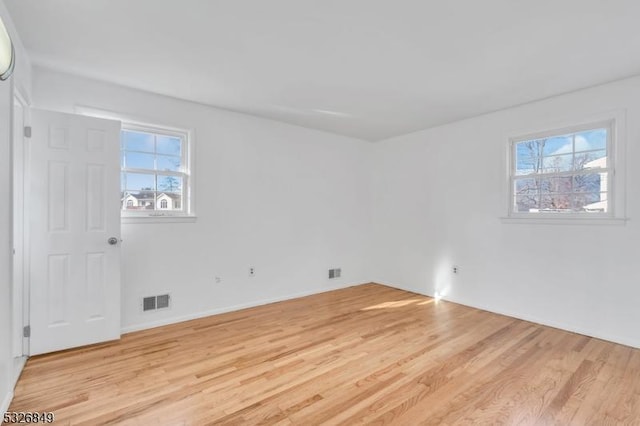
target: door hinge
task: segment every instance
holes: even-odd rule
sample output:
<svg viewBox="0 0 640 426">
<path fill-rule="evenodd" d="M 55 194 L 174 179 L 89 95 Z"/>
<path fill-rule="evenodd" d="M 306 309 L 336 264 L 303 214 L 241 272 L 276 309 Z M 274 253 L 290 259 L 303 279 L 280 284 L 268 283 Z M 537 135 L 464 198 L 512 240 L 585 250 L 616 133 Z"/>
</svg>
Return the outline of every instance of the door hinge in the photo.
<svg viewBox="0 0 640 426">
<path fill-rule="evenodd" d="M 29 138 L 31 138 L 32 132 L 32 127 L 30 126 L 25 126 L 24 129 L 24 137 Z"/>
<path fill-rule="evenodd" d="M 23 337 L 28 338 L 29 338 L 31 334 L 31 330 L 30 325 L 28 325 L 23 327 Z"/>
</svg>

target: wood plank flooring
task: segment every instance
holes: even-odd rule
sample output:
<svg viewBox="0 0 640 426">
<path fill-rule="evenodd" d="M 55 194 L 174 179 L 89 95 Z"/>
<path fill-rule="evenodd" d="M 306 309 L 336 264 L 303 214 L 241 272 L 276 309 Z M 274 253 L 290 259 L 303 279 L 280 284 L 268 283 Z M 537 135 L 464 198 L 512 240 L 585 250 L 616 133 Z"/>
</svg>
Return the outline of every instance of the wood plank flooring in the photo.
<svg viewBox="0 0 640 426">
<path fill-rule="evenodd" d="M 196 425 L 215 424 L 281 425 L 354 424 L 442 425 L 469 424 L 573 425 L 640 424 L 640 350 L 458 305 L 375 284 L 369 284 L 129 334 L 119 341 L 30 358 L 19 381 L 10 411 L 55 411 L 56 424 Z"/>
</svg>

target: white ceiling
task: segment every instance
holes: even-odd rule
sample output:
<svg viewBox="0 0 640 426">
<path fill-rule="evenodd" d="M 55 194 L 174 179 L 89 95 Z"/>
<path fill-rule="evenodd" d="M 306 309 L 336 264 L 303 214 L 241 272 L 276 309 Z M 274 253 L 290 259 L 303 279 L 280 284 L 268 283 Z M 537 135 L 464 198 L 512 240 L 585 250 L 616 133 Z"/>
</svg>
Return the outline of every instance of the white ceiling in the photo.
<svg viewBox="0 0 640 426">
<path fill-rule="evenodd" d="M 640 1 L 636 0 L 182 0 L 4 0 L 21 37 L 36 64 L 144 90 L 368 140 L 378 140 L 640 73 Z"/>
</svg>

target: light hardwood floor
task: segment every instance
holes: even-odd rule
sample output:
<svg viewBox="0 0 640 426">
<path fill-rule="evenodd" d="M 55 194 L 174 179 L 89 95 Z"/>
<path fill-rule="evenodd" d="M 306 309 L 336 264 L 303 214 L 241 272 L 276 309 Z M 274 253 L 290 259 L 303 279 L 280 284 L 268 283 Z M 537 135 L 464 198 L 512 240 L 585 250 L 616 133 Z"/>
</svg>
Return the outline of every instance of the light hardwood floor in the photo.
<svg viewBox="0 0 640 426">
<path fill-rule="evenodd" d="M 124 335 L 120 341 L 30 358 L 20 379 L 10 411 L 54 411 L 59 424 L 130 424 L 134 425 L 177 424 L 387 424 L 546 424 L 569 425 L 640 424 L 640 350 L 446 302 L 379 285 L 370 284 Z"/>
</svg>

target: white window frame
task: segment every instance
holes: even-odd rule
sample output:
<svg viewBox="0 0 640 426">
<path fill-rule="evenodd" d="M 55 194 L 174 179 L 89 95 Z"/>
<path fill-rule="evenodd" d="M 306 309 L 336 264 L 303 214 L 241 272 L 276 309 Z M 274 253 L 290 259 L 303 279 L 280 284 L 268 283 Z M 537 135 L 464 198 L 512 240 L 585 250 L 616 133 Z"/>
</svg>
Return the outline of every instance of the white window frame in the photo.
<svg viewBox="0 0 640 426">
<path fill-rule="evenodd" d="M 182 139 L 181 160 L 182 172 L 160 171 L 148 169 L 124 168 L 120 165 L 121 172 L 142 173 L 148 174 L 151 172 L 156 175 L 167 175 L 179 177 L 183 178 L 183 183 L 181 205 L 185 208 L 179 211 L 173 210 L 163 210 L 155 207 L 153 211 L 146 211 L 121 209 L 121 218 L 123 223 L 179 222 L 191 222 L 195 220 L 194 207 L 192 153 L 193 150 L 191 132 L 187 130 L 154 125 L 144 124 L 127 121 L 122 121 L 122 130 L 155 134 L 176 137 Z"/>
<path fill-rule="evenodd" d="M 624 138 L 625 120 L 624 112 L 617 113 L 598 117 L 582 123 L 559 127 L 539 132 L 530 133 L 509 138 L 508 146 L 507 175 L 507 216 L 500 218 L 502 222 L 508 224 L 571 224 L 624 225 L 626 221 L 624 191 L 625 191 L 624 172 L 625 144 Z M 607 199 L 608 205 L 607 212 L 521 212 L 515 211 L 515 191 L 516 171 L 515 148 L 517 143 L 527 141 L 577 133 L 598 128 L 607 128 L 607 165 L 606 170 L 608 174 L 607 185 Z M 552 173 L 545 176 L 564 175 Z"/>
</svg>

